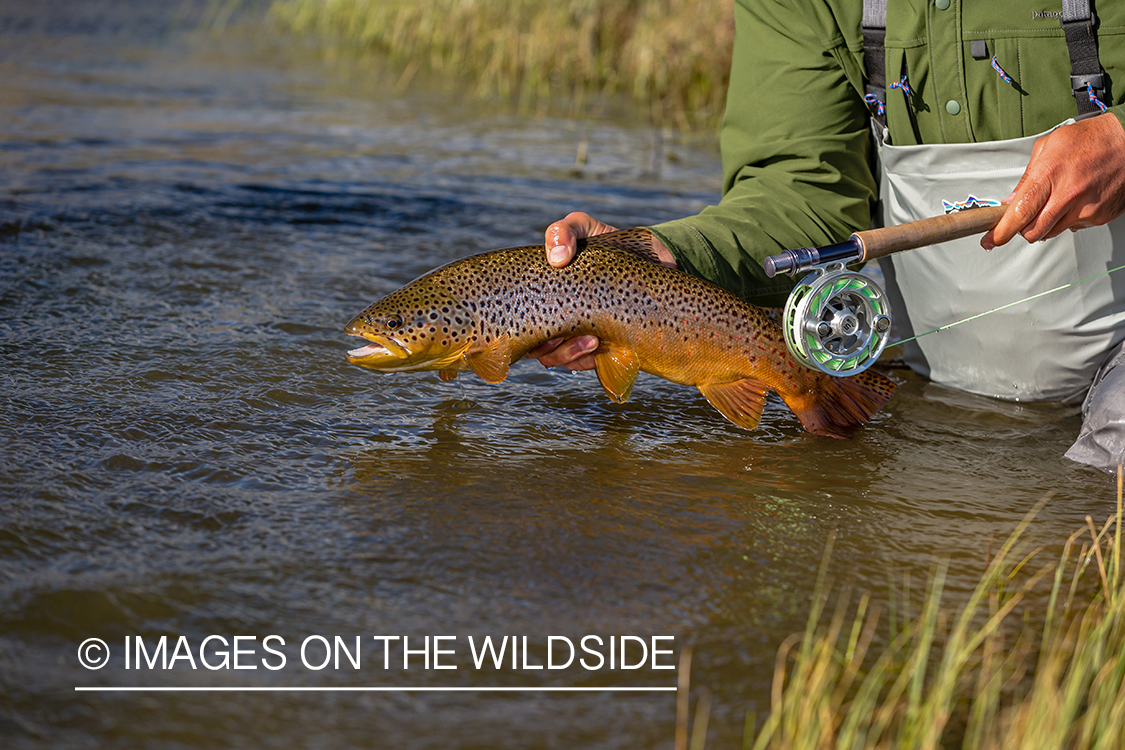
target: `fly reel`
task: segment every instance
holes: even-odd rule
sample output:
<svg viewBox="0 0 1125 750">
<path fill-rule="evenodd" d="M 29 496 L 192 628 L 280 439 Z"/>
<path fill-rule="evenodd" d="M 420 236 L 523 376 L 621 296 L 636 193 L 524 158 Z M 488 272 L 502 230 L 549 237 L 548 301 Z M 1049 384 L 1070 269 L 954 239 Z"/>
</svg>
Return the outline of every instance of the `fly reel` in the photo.
<svg viewBox="0 0 1125 750">
<path fill-rule="evenodd" d="M 811 368 L 836 376 L 850 376 L 862 372 L 876 361 L 886 346 L 891 325 L 890 306 L 886 293 L 872 279 L 861 273 L 847 270 L 842 261 L 814 267 L 811 272 L 800 280 L 789 296 L 783 314 L 783 331 L 788 348 L 802 362 Z"/>
<path fill-rule="evenodd" d="M 781 274 L 793 275 L 808 271 L 789 296 L 784 312 L 783 329 L 788 349 L 807 366 L 832 375 L 846 376 L 860 373 L 876 361 L 886 346 L 891 323 L 889 301 L 882 289 L 870 278 L 860 273 L 846 270 L 845 263 L 866 262 L 902 251 L 962 238 L 994 227 L 1007 209 L 996 201 L 984 201 L 970 196 L 966 202 L 946 205 L 946 214 L 904 224 L 853 233 L 846 241 L 815 248 L 790 249 L 764 259 L 764 270 L 769 279 Z"/>
</svg>

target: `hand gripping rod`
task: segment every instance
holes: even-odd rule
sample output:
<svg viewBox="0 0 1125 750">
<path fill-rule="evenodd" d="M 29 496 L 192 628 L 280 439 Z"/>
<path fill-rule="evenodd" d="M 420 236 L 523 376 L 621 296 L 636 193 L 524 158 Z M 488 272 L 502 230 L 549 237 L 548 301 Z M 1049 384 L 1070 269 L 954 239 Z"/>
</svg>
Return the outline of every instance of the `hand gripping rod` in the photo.
<svg viewBox="0 0 1125 750">
<path fill-rule="evenodd" d="M 995 226 L 1008 207 L 1001 205 L 967 209 L 899 225 L 854 233 L 843 242 L 816 248 L 802 248 L 767 257 L 764 261 L 765 274 L 771 278 L 779 274 L 796 274 L 810 270 L 816 266 L 832 262 L 868 261 L 902 251 L 953 240 L 984 232 Z"/>
</svg>

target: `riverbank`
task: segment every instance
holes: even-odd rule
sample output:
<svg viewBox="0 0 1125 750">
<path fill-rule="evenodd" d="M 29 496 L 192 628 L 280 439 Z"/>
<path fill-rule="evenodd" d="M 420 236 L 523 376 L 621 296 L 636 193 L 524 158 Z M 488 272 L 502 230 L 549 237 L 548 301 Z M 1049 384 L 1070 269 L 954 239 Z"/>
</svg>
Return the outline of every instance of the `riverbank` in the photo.
<svg viewBox="0 0 1125 750">
<path fill-rule="evenodd" d="M 579 0 L 557 4 L 522 0 L 278 0 L 271 5 L 270 17 L 288 32 L 320 38 L 326 55 L 355 54 L 383 57 L 399 70 L 398 88 L 405 91 L 420 71 L 431 71 L 467 82 L 478 97 L 509 101 L 523 114 L 565 107 L 573 116 L 583 117 L 600 99 L 626 93 L 653 124 L 687 130 L 714 129 L 721 117 L 729 72 L 734 26 L 730 1 L 668 0 L 658 3 L 637 3 L 630 0 Z"/>
</svg>

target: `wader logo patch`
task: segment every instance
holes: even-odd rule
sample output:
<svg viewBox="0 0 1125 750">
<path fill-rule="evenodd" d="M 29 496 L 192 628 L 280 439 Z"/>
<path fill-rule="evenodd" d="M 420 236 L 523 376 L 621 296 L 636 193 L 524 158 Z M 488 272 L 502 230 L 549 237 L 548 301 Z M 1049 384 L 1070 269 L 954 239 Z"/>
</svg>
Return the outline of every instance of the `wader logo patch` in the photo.
<svg viewBox="0 0 1125 750">
<path fill-rule="evenodd" d="M 980 199 L 970 194 L 965 201 L 955 202 L 944 200 L 942 202 L 944 213 L 948 214 L 960 211 L 1000 205 L 1000 201 L 985 199 Z"/>
<path fill-rule="evenodd" d="M 1032 11 L 1032 19 L 1050 19 L 1061 20 L 1062 16 L 1062 11 L 1048 11 L 1045 10 L 1041 11 Z"/>
</svg>

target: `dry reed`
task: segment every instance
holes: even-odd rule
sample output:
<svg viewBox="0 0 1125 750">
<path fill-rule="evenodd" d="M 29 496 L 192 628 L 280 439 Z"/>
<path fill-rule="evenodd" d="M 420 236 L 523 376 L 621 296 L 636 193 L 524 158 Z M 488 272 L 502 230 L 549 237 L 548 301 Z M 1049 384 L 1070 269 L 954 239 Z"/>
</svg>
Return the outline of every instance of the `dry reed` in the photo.
<svg viewBox="0 0 1125 750">
<path fill-rule="evenodd" d="M 401 68 L 400 87 L 407 88 L 418 71 L 426 69 L 471 80 L 478 94 L 507 98 L 525 112 L 563 102 L 575 113 L 587 114 L 593 101 L 624 91 L 643 103 L 653 122 L 688 129 L 715 126 L 721 116 L 729 72 L 733 27 L 731 0 L 562 0 L 554 3 L 535 0 L 274 0 L 270 15 L 293 33 L 319 35 L 332 50 L 345 49 L 382 56 Z"/>
<path fill-rule="evenodd" d="M 1098 530 L 1091 519 L 1067 540 L 1058 562 L 1030 571 L 1041 549 L 1020 558 L 1015 551 L 1040 506 L 1030 513 L 994 557 L 964 607 L 952 618 L 941 606 L 946 566 L 936 565 L 921 613 L 906 617 L 900 630 L 892 626 L 889 645 L 877 654 L 868 653 L 881 618 L 866 596 L 859 601 L 853 618 L 845 617 L 846 602 L 822 625 L 827 583 L 823 567 L 806 631 L 785 642 L 779 651 L 769 714 L 755 735 L 749 733 L 745 744 L 755 750 L 811 750 L 881 748 L 932 750 L 959 746 L 968 750 L 1118 749 L 1125 746 L 1125 583 L 1122 579 L 1120 552 L 1122 505 L 1120 474 L 1116 513 Z M 1043 624 L 1014 635 L 1013 612 L 1042 579 L 1054 578 Z M 1083 576 L 1096 575 L 1096 593 L 1085 596 L 1078 594 Z"/>
</svg>

